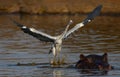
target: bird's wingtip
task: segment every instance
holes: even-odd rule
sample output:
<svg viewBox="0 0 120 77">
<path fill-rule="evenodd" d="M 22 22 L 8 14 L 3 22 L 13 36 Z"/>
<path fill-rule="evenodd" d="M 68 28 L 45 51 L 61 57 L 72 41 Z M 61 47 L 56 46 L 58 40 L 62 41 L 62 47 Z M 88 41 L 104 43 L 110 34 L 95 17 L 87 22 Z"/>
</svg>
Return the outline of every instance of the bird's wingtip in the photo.
<svg viewBox="0 0 120 77">
<path fill-rule="evenodd" d="M 99 15 L 103 6 L 104 5 L 99 5 L 88 15 L 87 19 L 92 20 L 97 16 Z"/>
<path fill-rule="evenodd" d="M 101 8 L 104 6 L 101 4 L 99 5 L 97 6 Z"/>
<path fill-rule="evenodd" d="M 25 28 L 25 26 L 19 23 L 12 18 L 10 17 L 8 17 L 14 24 L 21 28 Z"/>
<path fill-rule="evenodd" d="M 99 5 L 95 8 L 101 10 L 103 6 L 102 4 Z"/>
</svg>

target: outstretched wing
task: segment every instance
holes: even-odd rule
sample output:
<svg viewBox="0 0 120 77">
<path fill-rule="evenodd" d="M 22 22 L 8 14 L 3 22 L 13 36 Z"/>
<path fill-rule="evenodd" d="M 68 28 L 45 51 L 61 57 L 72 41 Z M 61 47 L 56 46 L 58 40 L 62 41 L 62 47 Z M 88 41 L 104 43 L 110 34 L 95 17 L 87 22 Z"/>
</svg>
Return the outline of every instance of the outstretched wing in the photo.
<svg viewBox="0 0 120 77">
<path fill-rule="evenodd" d="M 39 31 L 33 28 L 29 28 L 25 26 L 24 25 L 17 22 L 12 19 L 11 19 L 15 25 L 16 25 L 21 28 L 21 29 L 23 32 L 33 36 L 34 37 L 40 40 L 40 41 L 49 42 L 54 42 L 54 41 L 56 38 L 49 35 L 45 33 Z"/>
<path fill-rule="evenodd" d="M 97 16 L 99 15 L 102 7 L 102 5 L 100 5 L 94 9 L 87 17 L 85 20 L 80 23 L 76 24 L 76 26 L 75 26 L 67 32 L 64 38 L 66 38 L 72 33 L 78 29 L 82 27 L 89 22 L 91 22 L 91 20 L 92 20 Z"/>
</svg>

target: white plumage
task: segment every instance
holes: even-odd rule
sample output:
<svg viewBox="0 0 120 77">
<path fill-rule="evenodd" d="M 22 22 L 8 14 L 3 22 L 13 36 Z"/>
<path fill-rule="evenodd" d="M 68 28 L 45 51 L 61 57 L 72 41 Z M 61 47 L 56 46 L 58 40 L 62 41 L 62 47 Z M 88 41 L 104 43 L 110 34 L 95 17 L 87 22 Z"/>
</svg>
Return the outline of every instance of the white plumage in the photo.
<svg viewBox="0 0 120 77">
<path fill-rule="evenodd" d="M 85 25 L 90 22 L 92 22 L 90 21 L 94 19 L 94 17 L 98 16 L 101 10 L 102 6 L 103 5 L 100 5 L 94 9 L 87 17 L 87 18 L 80 23 L 76 24 L 73 28 L 68 31 L 68 29 L 72 22 L 72 20 L 70 20 L 70 21 L 65 29 L 65 30 L 61 35 L 57 36 L 52 36 L 45 33 L 37 30 L 33 28 L 29 28 L 17 22 L 12 19 L 11 19 L 17 26 L 21 28 L 21 31 L 22 29 L 25 33 L 29 34 L 38 39 L 41 41 L 50 42 L 52 43 L 52 46 L 49 53 L 52 52 L 54 53 L 52 54 L 56 57 L 61 50 L 61 47 L 63 39 L 65 39 L 72 33 Z"/>
</svg>

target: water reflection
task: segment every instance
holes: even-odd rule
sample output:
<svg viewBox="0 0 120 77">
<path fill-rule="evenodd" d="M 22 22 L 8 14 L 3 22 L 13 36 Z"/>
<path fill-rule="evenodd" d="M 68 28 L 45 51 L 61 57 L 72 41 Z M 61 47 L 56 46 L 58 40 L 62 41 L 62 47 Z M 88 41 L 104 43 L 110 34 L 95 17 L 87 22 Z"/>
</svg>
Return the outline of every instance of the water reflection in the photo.
<svg viewBox="0 0 120 77">
<path fill-rule="evenodd" d="M 49 47 L 50 49 L 49 43 L 43 43 L 28 35 L 23 33 L 20 29 L 15 26 L 8 18 L 8 16 L 9 16 L 22 23 L 29 27 L 33 27 L 37 29 L 38 30 L 45 32 L 52 35 L 56 35 L 61 34 L 69 20 L 73 18 L 74 24 L 70 26 L 71 28 L 77 23 L 83 20 L 85 16 L 83 15 L 74 15 L 70 16 L 66 15 L 47 15 L 43 16 L 31 15 L 32 16 L 26 15 L 22 17 L 21 19 L 19 15 L 0 15 L 0 76 L 8 76 L 6 77 L 13 76 L 29 76 L 27 77 L 34 76 L 42 76 L 47 77 L 51 76 L 60 77 L 74 77 L 74 76 L 78 77 L 83 76 L 75 69 L 68 69 L 60 68 L 62 69 L 50 68 L 39 68 L 36 66 L 7 66 L 10 64 L 24 63 L 32 63 L 30 62 L 37 63 L 48 63 L 50 58 L 53 56 L 49 55 L 48 56 Z M 98 16 L 94 21 L 82 28 L 77 31 L 71 36 L 66 40 L 64 42 L 61 54 L 67 55 L 66 57 L 67 62 L 72 63 L 76 63 L 79 58 L 79 54 L 82 53 L 88 54 L 92 53 L 101 54 L 104 52 L 108 52 L 110 64 L 114 66 L 120 66 L 120 59 L 119 61 L 120 55 L 120 29 L 119 24 L 120 17 L 108 16 Z M 109 71 L 107 75 L 104 77 L 111 77 L 120 76 L 120 71 L 118 70 L 112 70 L 114 71 Z"/>
<path fill-rule="evenodd" d="M 64 73 L 63 70 L 54 70 L 53 73 L 53 77 L 62 77 L 63 73 Z"/>
</svg>

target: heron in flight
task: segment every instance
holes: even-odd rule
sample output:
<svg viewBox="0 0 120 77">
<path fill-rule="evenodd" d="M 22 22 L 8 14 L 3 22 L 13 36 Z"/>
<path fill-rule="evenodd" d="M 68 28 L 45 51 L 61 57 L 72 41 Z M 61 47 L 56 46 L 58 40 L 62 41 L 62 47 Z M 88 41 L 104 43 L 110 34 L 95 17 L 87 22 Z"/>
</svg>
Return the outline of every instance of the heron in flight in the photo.
<svg viewBox="0 0 120 77">
<path fill-rule="evenodd" d="M 61 50 L 62 41 L 68 37 L 68 36 L 74 32 L 88 23 L 92 21 L 90 20 L 92 20 L 97 16 L 98 16 L 101 10 L 102 6 L 103 5 L 100 5 L 98 6 L 89 14 L 88 15 L 83 21 L 75 25 L 72 29 L 68 30 L 68 29 L 72 22 L 72 20 L 70 20 L 63 33 L 57 36 L 52 36 L 43 32 L 37 30 L 33 28 L 30 28 L 24 25 L 19 23 L 12 19 L 11 19 L 15 25 L 16 24 L 19 28 L 20 27 L 22 31 L 30 35 L 31 35 L 41 41 L 47 42 L 51 42 L 52 44 L 52 46 L 49 52 L 50 54 L 52 52 L 55 58 Z"/>
</svg>

